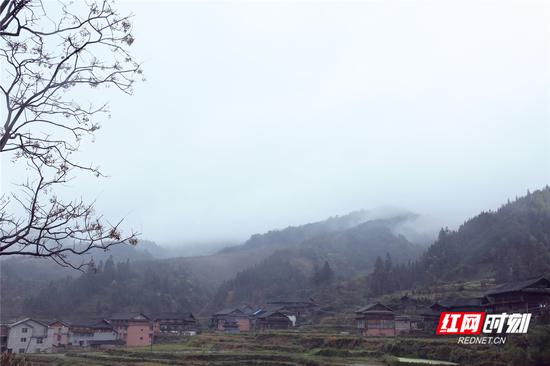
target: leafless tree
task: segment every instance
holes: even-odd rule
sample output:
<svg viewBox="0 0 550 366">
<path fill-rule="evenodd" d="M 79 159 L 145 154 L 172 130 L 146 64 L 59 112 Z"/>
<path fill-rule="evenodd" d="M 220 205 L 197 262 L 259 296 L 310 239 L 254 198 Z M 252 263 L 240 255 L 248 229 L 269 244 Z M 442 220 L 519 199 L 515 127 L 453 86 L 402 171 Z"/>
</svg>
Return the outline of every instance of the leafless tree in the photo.
<svg viewBox="0 0 550 366">
<path fill-rule="evenodd" d="M 76 156 L 83 138 L 92 136 L 99 128 L 100 119 L 109 118 L 108 106 L 104 104 L 82 104 L 82 99 L 100 94 L 99 88 L 110 87 L 127 94 L 132 94 L 134 81 L 142 78 L 140 66 L 127 51 L 133 40 L 130 16 L 120 16 L 109 1 L 64 3 L 35 0 L 0 0 L 0 116 L 3 122 L 0 128 L 0 151 L 3 157 L 19 166 L 24 165 L 28 176 L 24 182 L 15 182 L 13 191 L 3 192 L 0 198 L 0 256 L 19 255 L 50 258 L 61 265 L 80 269 L 91 263 L 82 256 L 97 248 L 106 249 L 120 243 L 137 244 L 136 233 L 122 234 L 119 222 L 111 224 L 94 212 L 94 205 L 81 199 L 65 201 L 58 196 L 59 190 L 80 171 L 102 177 L 99 168 L 80 162 Z"/>
</svg>

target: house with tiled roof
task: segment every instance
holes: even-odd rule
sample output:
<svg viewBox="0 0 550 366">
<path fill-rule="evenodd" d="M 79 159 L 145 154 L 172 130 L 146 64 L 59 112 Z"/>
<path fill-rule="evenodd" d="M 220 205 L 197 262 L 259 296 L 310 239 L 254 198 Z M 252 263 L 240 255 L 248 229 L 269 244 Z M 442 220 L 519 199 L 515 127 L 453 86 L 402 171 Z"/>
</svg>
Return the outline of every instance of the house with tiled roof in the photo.
<svg viewBox="0 0 550 366">
<path fill-rule="evenodd" d="M 227 331 L 229 330 L 234 333 L 236 328 L 238 331 L 250 331 L 252 328 L 252 324 L 254 309 L 248 305 L 244 305 L 237 307 L 224 309 L 212 315 L 210 326 L 214 329 Z M 226 324 L 231 325 L 227 329 Z M 234 324 L 237 324 L 235 328 Z"/>
<path fill-rule="evenodd" d="M 374 303 L 362 307 L 356 311 L 356 319 L 357 327 L 361 334 L 361 335 L 369 337 L 376 336 L 396 336 L 396 324 L 395 326 L 396 313 L 389 307 L 379 302 Z"/>
<path fill-rule="evenodd" d="M 486 304 L 485 304 L 487 311 L 496 313 L 505 312 L 526 312 L 538 314 L 545 309 L 550 308 L 550 280 L 545 277 L 541 276 L 533 278 L 505 283 L 488 290 L 485 294 Z"/>
<path fill-rule="evenodd" d="M 155 324 L 155 334 L 176 335 L 187 335 L 196 334 L 199 329 L 199 324 L 194 316 L 191 312 L 166 312 L 157 314 L 151 317 Z"/>
</svg>

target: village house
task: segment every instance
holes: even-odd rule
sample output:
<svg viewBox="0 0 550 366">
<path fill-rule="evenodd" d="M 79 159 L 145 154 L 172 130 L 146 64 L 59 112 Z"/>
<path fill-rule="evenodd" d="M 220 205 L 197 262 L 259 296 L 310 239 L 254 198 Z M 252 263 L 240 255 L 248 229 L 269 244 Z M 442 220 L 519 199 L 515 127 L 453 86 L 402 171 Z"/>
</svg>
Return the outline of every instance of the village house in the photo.
<svg viewBox="0 0 550 366">
<path fill-rule="evenodd" d="M 40 321 L 29 318 L 25 318 L 9 325 L 8 327 L 7 348 L 7 352 L 16 353 L 35 353 L 44 351 L 48 346 L 46 341 L 48 326 Z"/>
<path fill-rule="evenodd" d="M 511 282 L 500 285 L 490 290 L 485 293 L 485 307 L 488 312 L 498 313 L 505 312 L 528 312 L 538 316 L 543 312 L 550 308 L 550 280 L 544 277 L 538 277 L 524 280 Z"/>
<path fill-rule="evenodd" d="M 191 312 L 182 312 L 180 313 L 162 313 L 155 316 L 154 321 L 155 325 L 154 329 L 156 334 L 188 335 L 192 335 L 196 334 L 199 328 L 199 324 Z"/>
<path fill-rule="evenodd" d="M 231 332 L 240 331 L 250 331 L 252 328 L 252 316 L 254 311 L 249 305 L 245 305 L 235 308 L 231 308 L 220 311 L 213 315 L 211 319 L 211 328 Z"/>
<path fill-rule="evenodd" d="M 137 346 L 146 346 L 152 344 L 154 332 L 154 323 L 145 315 L 141 313 L 120 313 L 111 316 L 108 320 L 113 327 L 117 334 L 117 338 L 123 341 L 125 345 L 130 347 Z"/>
<path fill-rule="evenodd" d="M 399 308 L 403 314 L 416 314 L 418 310 L 419 305 L 419 301 L 416 299 L 406 294 L 400 298 L 399 304 Z"/>
<path fill-rule="evenodd" d="M 395 312 L 389 307 L 377 302 L 363 307 L 356 311 L 356 315 L 357 327 L 363 336 L 396 336 L 396 323 L 395 325 L 396 316 Z"/>
<path fill-rule="evenodd" d="M 118 338 L 117 332 L 112 324 L 105 320 L 101 320 L 99 321 L 79 321 L 74 323 L 69 326 L 68 339 L 67 346 L 72 347 L 83 347 L 98 348 L 111 347 L 117 345 L 124 344 L 124 342 Z"/>
<path fill-rule="evenodd" d="M 56 320 L 49 323 L 47 332 L 48 346 L 54 350 L 58 348 L 66 347 L 69 341 L 69 324 L 63 321 Z"/>
<path fill-rule="evenodd" d="M 429 306 L 425 308 L 419 309 L 419 315 L 421 316 L 423 325 L 422 326 L 423 328 L 428 330 L 435 329 L 438 323 L 441 312 L 448 311 L 447 307 L 443 305 L 438 302 L 436 302 Z"/>
<path fill-rule="evenodd" d="M 269 311 L 259 310 L 254 313 L 254 329 L 257 330 L 282 329 L 288 329 L 292 327 L 293 323 L 291 319 L 287 315 L 280 311 Z"/>
<path fill-rule="evenodd" d="M 280 311 L 289 316 L 294 317 L 293 324 L 298 325 L 306 322 L 306 321 L 312 314 L 318 306 L 311 298 L 309 299 L 272 299 L 267 302 L 267 307 L 272 310 L 276 310 Z"/>
</svg>

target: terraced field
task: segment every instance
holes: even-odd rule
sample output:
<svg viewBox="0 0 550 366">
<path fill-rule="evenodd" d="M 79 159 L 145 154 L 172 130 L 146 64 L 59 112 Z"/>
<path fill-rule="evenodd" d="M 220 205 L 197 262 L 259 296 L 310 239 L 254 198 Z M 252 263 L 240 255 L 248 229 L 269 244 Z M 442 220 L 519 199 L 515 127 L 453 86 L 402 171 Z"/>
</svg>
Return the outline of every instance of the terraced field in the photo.
<svg viewBox="0 0 550 366">
<path fill-rule="evenodd" d="M 124 348 L 94 352 L 69 352 L 62 354 L 27 355 L 26 359 L 34 365 L 88 365 L 151 366 L 155 365 L 224 366 L 242 365 L 321 366 L 341 366 L 345 365 L 364 366 L 389 365 L 420 365 L 413 360 L 401 361 L 396 356 L 419 357 L 432 360 L 455 361 L 476 359 L 487 354 L 488 349 L 469 348 L 459 354 L 455 351 L 456 341 L 447 339 L 433 338 L 420 339 L 408 338 L 388 338 L 366 339 L 355 336 L 308 332 L 289 332 L 272 332 L 253 334 L 238 334 L 204 333 L 197 336 L 169 343 L 154 344 L 153 348 Z M 436 365 L 441 363 L 430 363 Z"/>
</svg>

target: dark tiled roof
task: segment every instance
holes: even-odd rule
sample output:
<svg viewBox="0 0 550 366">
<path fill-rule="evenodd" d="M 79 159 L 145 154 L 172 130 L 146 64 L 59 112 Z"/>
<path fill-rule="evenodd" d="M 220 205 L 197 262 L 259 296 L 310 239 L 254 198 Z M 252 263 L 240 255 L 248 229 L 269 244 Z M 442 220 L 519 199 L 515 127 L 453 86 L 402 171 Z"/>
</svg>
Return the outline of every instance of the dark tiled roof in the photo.
<svg viewBox="0 0 550 366">
<path fill-rule="evenodd" d="M 254 309 L 251 306 L 247 305 L 242 305 L 244 306 L 240 306 L 238 309 L 245 314 L 250 315 L 253 313 L 254 313 Z"/>
<path fill-rule="evenodd" d="M 174 312 L 172 313 L 161 313 L 154 315 L 156 316 L 151 317 L 156 320 L 167 319 L 188 320 L 196 320 L 191 312 Z"/>
<path fill-rule="evenodd" d="M 227 308 L 220 311 L 214 314 L 215 315 L 252 315 L 255 311 L 253 308 L 248 305 L 242 305 L 242 306 L 231 308 Z"/>
<path fill-rule="evenodd" d="M 32 318 L 24 318 L 7 325 L 10 327 L 15 326 L 20 324 L 25 323 L 32 321 L 33 321 L 45 327 L 47 327 L 47 323 L 43 323 L 42 321 Z M 29 326 L 30 326 L 32 327 L 33 326 L 29 324 Z"/>
<path fill-rule="evenodd" d="M 80 319 L 82 320 L 77 320 L 70 322 L 69 327 L 74 328 L 79 328 L 100 329 L 113 329 L 113 326 L 104 320 L 102 319 Z"/>
<path fill-rule="evenodd" d="M 260 319 L 264 319 L 270 317 L 274 315 L 277 315 L 287 317 L 285 314 L 279 311 L 266 311 L 259 314 L 255 316 Z"/>
<path fill-rule="evenodd" d="M 244 314 L 243 312 L 236 308 L 227 308 L 225 309 L 224 309 L 215 313 L 214 315 L 229 315 L 240 314 Z"/>
<path fill-rule="evenodd" d="M 109 317 L 109 319 L 116 320 L 133 320 L 137 317 L 143 317 L 147 320 L 149 320 L 149 319 L 145 314 L 137 312 L 135 313 L 128 312 L 130 313 L 116 313 Z"/>
<path fill-rule="evenodd" d="M 524 280 L 505 283 L 494 288 L 486 292 L 485 295 L 491 295 L 510 292 L 520 291 L 538 283 L 541 281 L 545 281 L 550 288 L 550 281 L 546 278 L 541 276 L 541 277 L 532 278 Z"/>
<path fill-rule="evenodd" d="M 388 313 L 394 313 L 392 309 L 387 306 L 378 302 L 376 303 L 372 303 L 365 306 L 357 310 L 356 313 L 374 312 L 381 313 L 383 312 Z M 375 306 L 380 306 L 384 308 L 383 310 L 372 310 Z"/>
<path fill-rule="evenodd" d="M 68 321 L 59 319 L 54 319 L 56 320 L 53 320 L 49 322 L 48 323 L 49 327 L 50 326 L 55 323 L 61 323 L 65 326 L 68 326 L 70 323 Z"/>
</svg>

